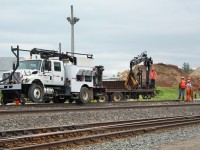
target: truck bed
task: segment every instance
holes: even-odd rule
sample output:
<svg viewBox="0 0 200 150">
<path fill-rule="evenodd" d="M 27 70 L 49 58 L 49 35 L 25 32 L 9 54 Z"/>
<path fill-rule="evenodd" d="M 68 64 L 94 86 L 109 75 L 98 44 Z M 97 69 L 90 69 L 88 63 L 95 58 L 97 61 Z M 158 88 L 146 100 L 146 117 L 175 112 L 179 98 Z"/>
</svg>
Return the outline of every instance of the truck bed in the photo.
<svg viewBox="0 0 200 150">
<path fill-rule="evenodd" d="M 126 89 L 124 85 L 125 81 L 121 80 L 117 81 L 103 81 L 103 86 L 107 89 Z"/>
<path fill-rule="evenodd" d="M 116 81 L 118 80 L 114 81 L 103 81 L 103 86 L 106 88 L 107 92 L 117 92 L 115 91 L 120 92 L 140 92 L 138 93 L 143 92 L 152 92 L 156 90 L 154 89 L 144 89 L 146 88 L 138 89 L 134 89 L 130 90 L 126 89 L 124 85 L 125 83 L 125 81 L 123 80 Z"/>
</svg>

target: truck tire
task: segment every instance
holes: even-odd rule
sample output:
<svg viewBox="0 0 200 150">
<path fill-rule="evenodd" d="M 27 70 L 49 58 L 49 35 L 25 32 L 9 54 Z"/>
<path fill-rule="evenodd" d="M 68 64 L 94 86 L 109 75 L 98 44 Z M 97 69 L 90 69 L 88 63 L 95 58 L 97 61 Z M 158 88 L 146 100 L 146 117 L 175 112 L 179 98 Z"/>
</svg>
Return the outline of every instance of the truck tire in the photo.
<svg viewBox="0 0 200 150">
<path fill-rule="evenodd" d="M 76 103 L 83 104 L 84 104 L 90 101 L 91 99 L 90 93 L 88 88 L 86 87 L 82 87 L 79 94 L 79 99 L 76 99 Z"/>
<path fill-rule="evenodd" d="M 44 103 L 45 102 L 45 98 L 44 100 L 43 98 L 44 93 L 42 87 L 40 85 L 36 84 L 32 84 L 29 89 L 28 92 L 28 98 L 34 102 L 39 103 Z"/>
<path fill-rule="evenodd" d="M 107 102 L 108 100 L 108 95 L 107 94 L 105 95 L 99 96 L 98 99 L 99 102 Z"/>
<path fill-rule="evenodd" d="M 122 101 L 123 99 L 123 94 L 119 92 L 116 92 L 111 95 L 111 100 L 114 101 Z"/>
</svg>

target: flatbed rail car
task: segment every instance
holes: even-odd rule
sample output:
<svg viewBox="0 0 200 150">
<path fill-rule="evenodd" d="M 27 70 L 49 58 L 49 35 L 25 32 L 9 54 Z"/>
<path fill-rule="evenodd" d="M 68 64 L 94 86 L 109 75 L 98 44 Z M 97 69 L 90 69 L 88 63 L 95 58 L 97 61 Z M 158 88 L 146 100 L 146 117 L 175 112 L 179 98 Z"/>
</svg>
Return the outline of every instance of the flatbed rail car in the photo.
<svg viewBox="0 0 200 150">
<path fill-rule="evenodd" d="M 143 98 L 144 99 L 150 99 L 155 96 L 155 89 L 145 88 L 146 87 L 141 88 L 129 89 L 125 88 L 125 81 L 121 80 L 117 81 L 118 80 L 114 81 L 103 81 L 103 85 L 106 89 L 106 95 L 101 98 L 100 101 L 107 101 L 105 100 L 112 101 L 122 101 L 128 99 L 139 99 L 140 94 Z"/>
</svg>

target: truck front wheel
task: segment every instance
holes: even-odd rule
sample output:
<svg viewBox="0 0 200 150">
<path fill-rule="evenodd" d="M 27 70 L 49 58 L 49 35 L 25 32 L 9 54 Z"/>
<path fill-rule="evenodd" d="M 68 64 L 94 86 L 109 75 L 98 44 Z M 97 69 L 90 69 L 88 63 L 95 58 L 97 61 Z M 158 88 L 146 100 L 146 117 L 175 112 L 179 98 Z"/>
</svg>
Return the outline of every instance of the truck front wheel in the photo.
<svg viewBox="0 0 200 150">
<path fill-rule="evenodd" d="M 28 92 L 28 96 L 30 100 L 35 102 L 38 103 L 44 103 L 45 99 L 43 99 L 44 92 L 43 91 L 42 87 L 40 85 L 36 84 L 32 84 L 29 89 Z"/>
</svg>

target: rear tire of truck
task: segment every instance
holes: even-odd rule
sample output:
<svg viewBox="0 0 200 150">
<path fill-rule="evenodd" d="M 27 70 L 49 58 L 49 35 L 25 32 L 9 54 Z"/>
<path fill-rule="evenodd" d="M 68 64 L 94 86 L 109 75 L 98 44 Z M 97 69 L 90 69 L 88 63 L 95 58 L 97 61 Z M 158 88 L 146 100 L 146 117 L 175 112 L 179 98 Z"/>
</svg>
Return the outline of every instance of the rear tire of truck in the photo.
<svg viewBox="0 0 200 150">
<path fill-rule="evenodd" d="M 43 98 L 44 93 L 42 87 L 40 85 L 36 84 L 32 84 L 29 89 L 28 94 L 28 98 L 34 102 L 39 103 L 44 103 L 45 102 L 45 98 L 44 100 Z"/>
<path fill-rule="evenodd" d="M 107 102 L 108 100 L 108 95 L 101 95 L 103 96 L 99 96 L 98 99 L 99 102 Z"/>
<path fill-rule="evenodd" d="M 116 92 L 111 95 L 111 100 L 117 102 L 118 101 L 122 101 L 123 99 L 123 94 L 119 92 Z"/>
<path fill-rule="evenodd" d="M 76 99 L 76 103 L 80 104 L 84 104 L 90 101 L 91 99 L 91 97 L 89 89 L 86 87 L 82 87 L 79 94 L 79 99 Z"/>
</svg>

